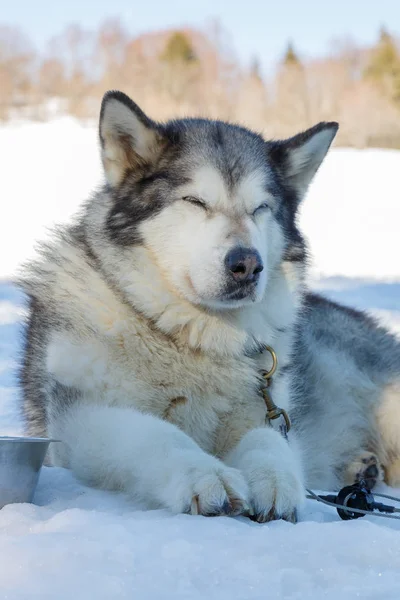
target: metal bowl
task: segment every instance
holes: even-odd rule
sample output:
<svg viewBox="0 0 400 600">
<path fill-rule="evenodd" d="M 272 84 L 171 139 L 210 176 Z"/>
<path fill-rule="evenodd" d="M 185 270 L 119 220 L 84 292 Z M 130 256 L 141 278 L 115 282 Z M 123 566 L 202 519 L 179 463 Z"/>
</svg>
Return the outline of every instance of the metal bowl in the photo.
<svg viewBox="0 0 400 600">
<path fill-rule="evenodd" d="M 45 438 L 13 437 L 6 437 L 0 436 L 0 509 L 7 504 L 14 503 L 19 503 L 32 502 L 45 456 L 50 442 L 57 441 Z"/>
</svg>

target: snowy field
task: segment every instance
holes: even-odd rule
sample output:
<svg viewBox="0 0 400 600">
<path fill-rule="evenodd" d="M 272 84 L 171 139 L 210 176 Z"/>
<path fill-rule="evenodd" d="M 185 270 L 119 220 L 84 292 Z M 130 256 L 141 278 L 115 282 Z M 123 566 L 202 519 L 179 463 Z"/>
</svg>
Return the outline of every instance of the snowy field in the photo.
<svg viewBox="0 0 400 600">
<path fill-rule="evenodd" d="M 309 600 L 400 600 L 400 522 L 373 518 L 343 523 L 333 510 L 307 500 L 296 526 L 283 522 L 259 525 L 242 518 L 171 517 L 166 511 L 145 512 L 121 495 L 88 489 L 77 483 L 67 470 L 43 468 L 34 505 L 8 505 L 0 511 L 0 599 L 15 600 L 39 599 L 76 600 L 102 599 L 173 600 L 263 600 L 268 599 Z M 301 222 L 314 256 L 311 285 L 331 297 L 371 312 L 400 335 L 400 249 L 399 232 L 400 202 L 400 152 L 379 150 L 359 151 L 333 150 L 318 174 L 303 208 Z M 95 129 L 66 118 L 49 124 L 22 124 L 0 128 L 0 159 L 2 167 L 2 193 L 0 217 L 0 435 L 20 434 L 22 427 L 18 412 L 15 370 L 21 340 L 24 299 L 11 283 L 19 262 L 32 254 L 35 239 L 45 236 L 48 225 L 65 220 L 101 180 Z"/>
</svg>

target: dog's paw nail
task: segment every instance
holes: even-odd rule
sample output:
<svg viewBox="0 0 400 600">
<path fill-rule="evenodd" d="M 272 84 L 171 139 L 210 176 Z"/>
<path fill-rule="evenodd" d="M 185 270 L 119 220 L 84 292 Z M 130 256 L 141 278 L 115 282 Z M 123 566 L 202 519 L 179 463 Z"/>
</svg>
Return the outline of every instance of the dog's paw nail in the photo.
<svg viewBox="0 0 400 600">
<path fill-rule="evenodd" d="M 200 514 L 199 503 L 199 498 L 196 494 L 192 499 L 190 511 L 190 514 L 194 515 L 198 515 Z"/>
<path fill-rule="evenodd" d="M 253 517 L 255 513 L 253 508 L 250 504 L 249 506 L 246 506 L 245 509 L 246 514 L 250 517 Z"/>
<path fill-rule="evenodd" d="M 222 506 L 223 507 L 216 507 L 215 514 L 226 515 L 231 515 L 234 510 L 234 508 L 229 500 L 226 500 Z"/>
<path fill-rule="evenodd" d="M 295 524 L 298 522 L 298 514 L 296 509 L 293 510 L 293 511 L 289 513 L 282 516 L 282 519 L 288 522 Z"/>
<path fill-rule="evenodd" d="M 276 512 L 275 508 L 272 508 L 267 515 L 266 522 L 277 520 L 280 518 L 278 514 Z"/>
<path fill-rule="evenodd" d="M 273 508 L 267 512 L 263 512 L 263 511 L 257 513 L 253 513 L 253 515 L 249 518 L 254 521 L 260 523 L 264 523 L 269 522 L 278 518 L 277 516 L 274 508 Z"/>
</svg>

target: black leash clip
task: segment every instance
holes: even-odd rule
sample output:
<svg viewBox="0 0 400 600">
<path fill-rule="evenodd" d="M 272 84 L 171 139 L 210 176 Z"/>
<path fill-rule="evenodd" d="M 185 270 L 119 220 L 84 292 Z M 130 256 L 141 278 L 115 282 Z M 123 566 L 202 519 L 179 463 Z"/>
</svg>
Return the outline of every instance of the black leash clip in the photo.
<svg viewBox="0 0 400 600">
<path fill-rule="evenodd" d="M 382 513 L 392 513 L 396 512 L 395 507 L 376 502 L 374 497 L 363 480 L 358 483 L 347 486 L 341 489 L 337 496 L 332 495 L 320 496 L 322 499 L 337 505 L 337 512 L 342 520 L 348 520 L 357 519 L 376 510 Z M 360 512 L 357 511 L 366 511 Z"/>
</svg>

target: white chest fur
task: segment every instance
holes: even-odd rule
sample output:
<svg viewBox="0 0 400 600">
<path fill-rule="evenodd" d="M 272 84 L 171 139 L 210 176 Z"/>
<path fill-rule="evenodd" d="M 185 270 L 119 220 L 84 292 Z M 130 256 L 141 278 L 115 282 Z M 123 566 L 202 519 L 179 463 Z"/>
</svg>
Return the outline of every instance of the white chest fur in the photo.
<svg viewBox="0 0 400 600">
<path fill-rule="evenodd" d="M 59 383 L 79 390 L 86 401 L 117 406 L 128 406 L 173 422 L 192 437 L 207 451 L 218 451 L 221 438 L 218 431 L 229 426 L 233 440 L 243 428 L 262 425 L 265 417 L 265 407 L 262 399 L 259 395 L 258 368 L 254 360 L 246 357 L 239 358 L 211 356 L 185 348 L 179 348 L 170 340 L 160 335 L 131 317 L 118 323 L 114 322 L 112 328 L 98 337 L 77 335 L 65 332 L 53 334 L 48 346 L 47 357 L 47 370 Z"/>
</svg>

